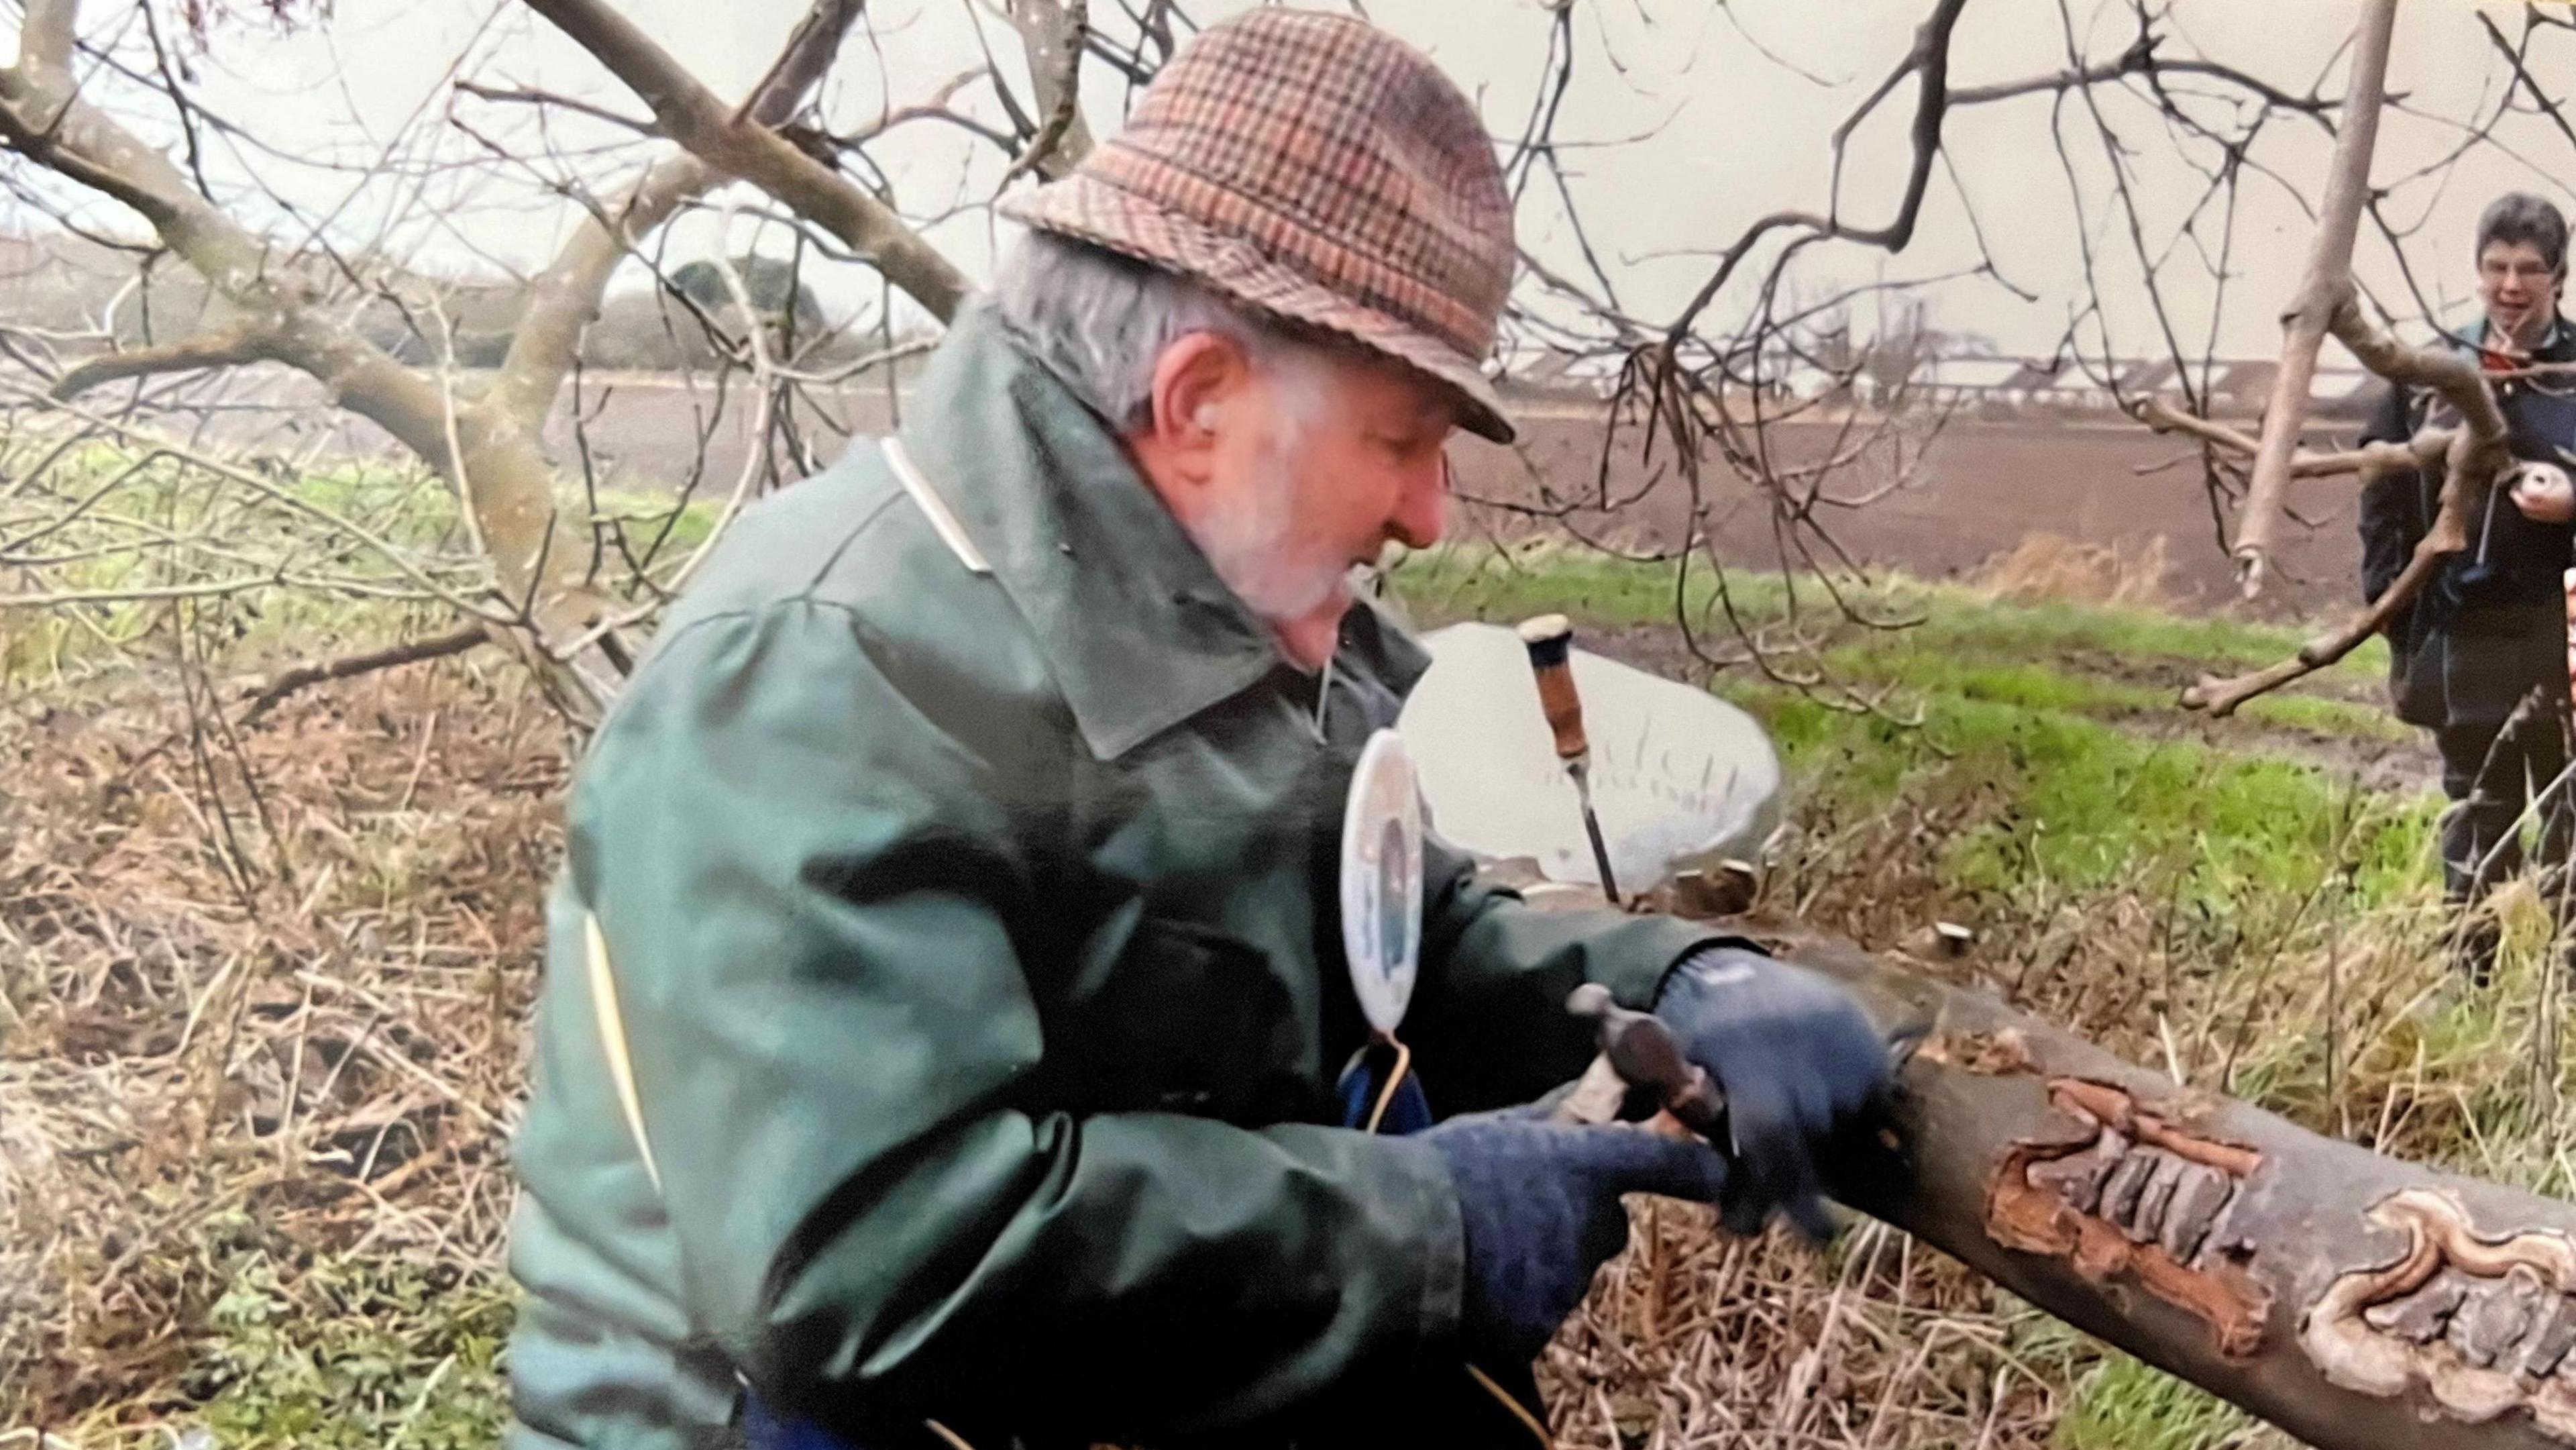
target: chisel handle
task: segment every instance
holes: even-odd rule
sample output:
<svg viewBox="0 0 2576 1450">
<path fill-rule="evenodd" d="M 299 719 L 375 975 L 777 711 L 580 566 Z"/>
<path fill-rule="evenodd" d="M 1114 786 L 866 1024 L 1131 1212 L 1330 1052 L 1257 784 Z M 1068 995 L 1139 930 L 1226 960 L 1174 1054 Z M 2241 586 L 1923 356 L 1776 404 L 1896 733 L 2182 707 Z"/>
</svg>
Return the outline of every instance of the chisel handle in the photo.
<svg viewBox="0 0 2576 1450">
<path fill-rule="evenodd" d="M 1558 758 L 1572 763 L 1589 756 L 1581 702 L 1571 673 L 1571 624 L 1563 614 L 1549 614 L 1528 619 L 1517 630 L 1524 643 Z"/>
</svg>

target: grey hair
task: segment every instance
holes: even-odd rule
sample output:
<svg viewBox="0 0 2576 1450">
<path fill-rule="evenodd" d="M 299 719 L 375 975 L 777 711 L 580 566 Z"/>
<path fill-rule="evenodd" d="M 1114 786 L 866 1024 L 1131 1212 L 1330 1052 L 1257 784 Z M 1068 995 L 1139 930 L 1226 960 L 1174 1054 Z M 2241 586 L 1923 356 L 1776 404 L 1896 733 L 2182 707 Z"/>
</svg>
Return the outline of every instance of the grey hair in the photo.
<svg viewBox="0 0 2576 1450">
<path fill-rule="evenodd" d="M 1244 347 L 1260 367 L 1287 367 L 1306 375 L 1324 350 L 1280 325 L 1257 318 L 1190 280 L 1089 243 L 1043 231 L 1032 231 L 1023 238 L 998 269 L 993 296 L 1003 322 L 1080 400 L 1120 430 L 1140 428 L 1152 421 L 1152 378 L 1161 353 L 1174 341 L 1194 332 L 1216 333 Z M 1300 387 L 1309 401 L 1319 391 Z"/>
<path fill-rule="evenodd" d="M 2510 192 L 2496 198 L 2481 214 L 2476 230 L 2476 255 L 2482 258 L 2490 244 L 2527 244 L 2535 249 L 2555 275 L 2565 276 L 2568 229 L 2567 220 L 2553 203 L 2528 192 Z"/>
</svg>

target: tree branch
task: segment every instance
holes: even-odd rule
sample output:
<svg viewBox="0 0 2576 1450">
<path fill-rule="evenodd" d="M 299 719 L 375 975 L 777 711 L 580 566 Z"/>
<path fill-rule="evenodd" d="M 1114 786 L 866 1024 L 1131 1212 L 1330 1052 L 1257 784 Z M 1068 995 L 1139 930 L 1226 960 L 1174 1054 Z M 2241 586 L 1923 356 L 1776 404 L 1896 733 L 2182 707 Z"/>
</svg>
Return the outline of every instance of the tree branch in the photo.
<svg viewBox="0 0 2576 1450">
<path fill-rule="evenodd" d="M 547 629 L 574 626 L 595 612 L 575 582 L 576 551 L 548 549 L 557 525 L 552 470 L 532 438 L 507 419 L 456 404 L 440 385 L 403 365 L 321 304 L 321 289 L 307 270 L 278 266 L 269 243 L 227 216 L 191 187 L 168 158 L 80 97 L 69 74 L 0 70 L 0 137 L 29 159 L 132 208 L 151 224 L 161 240 L 245 316 L 244 328 L 264 337 L 271 357 L 315 377 L 336 404 L 371 420 L 455 483 L 500 584 L 510 597 L 537 601 L 536 625 Z"/>
<path fill-rule="evenodd" d="M 944 321 L 971 290 L 963 274 L 888 207 L 766 126 L 748 119 L 738 123 L 728 108 L 637 27 L 603 0 L 526 0 L 529 6 L 595 57 L 650 107 L 666 133 L 715 169 L 755 184 L 874 263 L 887 279 Z"/>
<path fill-rule="evenodd" d="M 2331 332 L 2369 368 L 2399 386 L 2430 388 L 2459 413 L 2463 423 L 2443 436 L 2443 483 L 2437 515 L 2396 582 L 2339 630 L 2307 642 L 2293 658 L 2235 678 L 2207 677 L 2184 692 L 2182 704 L 2223 717 L 2244 702 L 2339 661 L 2381 630 L 2424 588 L 2444 559 L 2468 547 L 2468 520 L 2484 511 L 2489 493 L 2512 463 L 2503 414 L 2474 361 L 2450 351 L 2408 348 L 2364 316 L 2346 281 L 2329 319 Z M 2375 461 L 2365 469 L 2365 480 L 2386 463 Z M 2426 444 L 2432 435 L 2419 435 L 2414 444 Z"/>
<path fill-rule="evenodd" d="M 583 330 L 597 318 L 606 286 L 619 264 L 683 205 L 713 186 L 718 173 L 684 150 L 653 162 L 614 209 L 586 216 L 554 260 L 531 284 L 525 311 L 489 396 L 494 407 L 533 436 L 541 430 L 577 354 Z M 752 123 L 773 126 L 793 115 L 830 65 L 862 7 L 853 0 L 817 0 L 748 103 Z"/>
<path fill-rule="evenodd" d="M 1941 0 L 1918 31 L 1913 49 L 1885 83 L 1837 129 L 1837 135 L 1847 139 L 1862 118 L 1910 71 L 1918 80 L 1918 102 L 1911 128 L 1912 157 L 1907 182 L 1894 217 L 1882 228 L 1855 228 L 1833 218 L 1795 210 L 1778 211 L 1757 220 L 1721 255 L 1718 266 L 1667 331 L 1666 350 L 1674 349 L 1758 242 L 1775 229 L 1804 228 L 1816 238 L 1851 241 L 1898 252 L 1909 243 L 1926 192 L 1948 102 L 1947 82 L 1949 41 L 1967 0 Z"/>
<path fill-rule="evenodd" d="M 2559 132 L 2572 146 L 2576 146 L 2576 126 L 2572 126 L 2558 101 L 2548 95 L 2526 65 L 2522 56 L 2505 37 L 2489 15 L 2481 12 L 2478 18 L 2494 47 L 2504 58 L 2537 107 L 2552 121 Z M 2526 44 L 2532 33 L 2526 28 Z"/>
<path fill-rule="evenodd" d="M 753 86 L 731 118 L 733 125 L 749 121 L 775 126 L 793 117 L 805 98 L 829 70 L 849 30 L 864 9 L 866 0 L 817 0 L 813 8 L 802 18 L 761 80 Z"/>
<path fill-rule="evenodd" d="M 2566 1202 L 2401 1162 L 2131 1064 L 1985 993 L 1951 986 L 1790 922 L 1737 917 L 1720 924 L 1850 987 L 1888 1038 L 1923 1041 L 1901 1070 L 1893 1152 L 1846 1159 L 1828 1190 L 1981 1271 L 2045 1311 L 2259 1415 L 2322 1450 L 2528 1450 L 2576 1440 L 2576 1397 L 2565 1378 L 2531 1372 L 2560 1317 L 2576 1312 L 2570 1249 L 2576 1213 Z M 2469 1293 L 2454 1334 L 2494 1302 L 2513 1303 L 2513 1318 L 2472 1337 L 2486 1357 L 2473 1361 L 2438 1335 L 2408 1334 L 2404 1310 L 2459 1302 Z"/>
<path fill-rule="evenodd" d="M 202 336 L 163 346 L 104 353 L 84 360 L 61 373 L 48 392 L 56 401 L 68 401 L 97 386 L 130 378 L 239 365 L 276 359 L 275 339 L 257 329 L 239 329 Z"/>
<path fill-rule="evenodd" d="M 950 108 L 950 102 L 961 89 L 992 74 L 980 66 L 953 76 L 924 101 L 899 107 L 887 106 L 874 118 L 846 133 L 823 133 L 821 140 L 842 151 L 857 151 L 894 128 L 917 120 L 937 120 L 949 123 L 995 145 L 1007 155 L 1016 156 L 1021 149 L 1010 134 Z"/>
<path fill-rule="evenodd" d="M 1092 141 L 1078 109 L 1080 68 L 1089 33 L 1088 0 L 1009 0 L 1008 17 L 1022 38 L 1037 102 L 1045 116 L 1026 147 L 1005 172 L 1003 185 L 1032 170 L 1051 181 L 1065 174 L 1091 149 Z"/>
<path fill-rule="evenodd" d="M 658 136 L 661 132 L 653 121 L 620 114 L 605 107 L 556 93 L 525 88 L 490 87 L 461 77 L 453 83 L 456 91 L 484 101 L 558 109 L 589 117 L 647 136 Z"/>
<path fill-rule="evenodd" d="M 2305 279 L 2283 323 L 2287 335 L 2246 497 L 2234 549 L 2246 598 L 2259 594 L 2280 519 L 2290 460 L 2305 422 L 2319 349 L 2340 307 L 2350 307 L 2352 251 L 2369 188 L 2369 173 L 2383 100 L 2396 0 L 2369 0 L 2357 33 L 2346 104 Z"/>
<path fill-rule="evenodd" d="M 2329 453 L 2294 452 L 2289 472 L 2293 478 L 2321 477 L 2363 472 L 2370 469 L 2417 468 L 2434 465 L 2447 453 L 2454 430 L 2446 428 L 2425 429 L 2404 442 L 2379 441 Z M 2259 439 L 2232 427 L 2177 409 L 2160 397 L 2149 397 L 2132 404 L 2131 415 L 2157 433 L 2183 433 L 2235 451 L 2249 459 L 2259 450 Z"/>
<path fill-rule="evenodd" d="M 24 6 L 19 67 L 30 72 L 68 79 L 70 61 L 76 49 L 78 0 L 27 0 Z"/>
<path fill-rule="evenodd" d="M 490 642 L 491 636 L 485 627 L 476 623 L 448 633 L 418 639 L 377 650 L 292 668 L 245 692 L 247 706 L 238 723 L 245 727 L 255 723 L 279 703 L 305 688 L 414 663 L 461 654 Z"/>
<path fill-rule="evenodd" d="M 2311 115 L 2321 115 L 2342 103 L 2317 96 L 2296 97 L 2232 67 L 2201 59 L 2165 59 L 2156 54 L 2163 37 L 2145 33 L 2114 61 L 2050 75 L 1951 90 L 1948 103 L 1954 108 L 1990 104 L 2031 94 L 2055 94 L 2141 75 L 2195 74 L 2226 81 L 2248 90 L 2275 108 Z"/>
</svg>

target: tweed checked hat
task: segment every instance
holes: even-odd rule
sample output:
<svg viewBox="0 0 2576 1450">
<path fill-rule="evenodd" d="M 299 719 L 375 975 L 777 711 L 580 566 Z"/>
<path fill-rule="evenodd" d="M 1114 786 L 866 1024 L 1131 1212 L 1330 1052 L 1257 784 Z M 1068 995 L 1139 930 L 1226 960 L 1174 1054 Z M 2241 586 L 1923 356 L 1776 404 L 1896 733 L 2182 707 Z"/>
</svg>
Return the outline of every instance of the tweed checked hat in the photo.
<svg viewBox="0 0 2576 1450">
<path fill-rule="evenodd" d="M 1142 94 L 1125 126 L 1063 178 L 1004 204 L 1005 215 L 1183 275 L 1255 310 L 1345 336 L 1424 371 L 1463 394 L 1462 425 L 1500 443 L 1515 435 L 1479 362 L 1492 350 L 1515 259 L 1511 207 L 1493 147 L 1471 103 L 1425 56 L 1376 27 L 1347 16 L 1264 7 L 1209 28 L 1172 58 Z"/>
</svg>

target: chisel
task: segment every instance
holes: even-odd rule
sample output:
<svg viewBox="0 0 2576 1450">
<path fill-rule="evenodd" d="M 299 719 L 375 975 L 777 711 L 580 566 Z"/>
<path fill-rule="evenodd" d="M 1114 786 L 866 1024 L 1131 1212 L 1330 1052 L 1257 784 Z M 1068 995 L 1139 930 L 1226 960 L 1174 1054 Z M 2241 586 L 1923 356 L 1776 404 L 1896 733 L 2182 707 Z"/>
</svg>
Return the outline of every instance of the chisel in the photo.
<svg viewBox="0 0 2576 1450">
<path fill-rule="evenodd" d="M 1571 624 L 1563 614 L 1551 614 L 1530 618 L 1519 627 L 1557 754 L 1575 787 L 1603 895 L 1615 906 L 1621 899 L 1589 787 L 1589 750 L 1581 704 L 1571 669 Z"/>
</svg>

